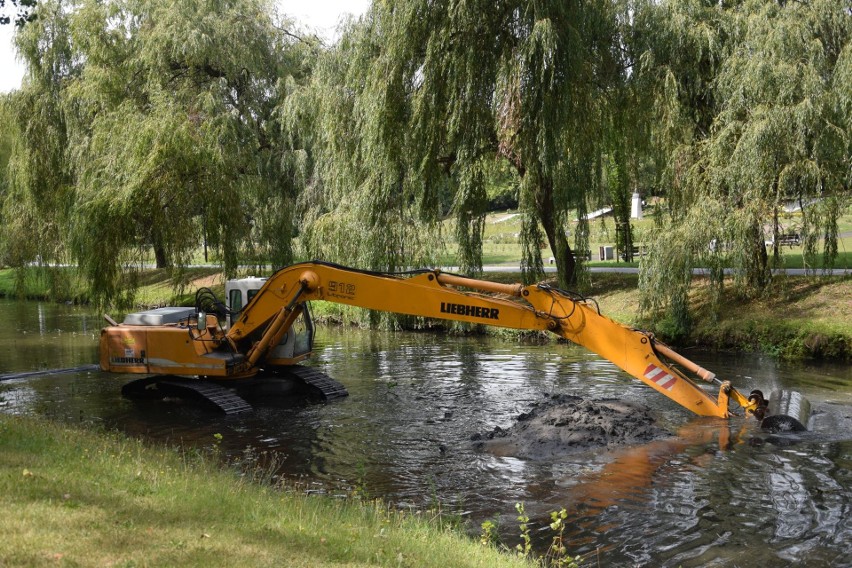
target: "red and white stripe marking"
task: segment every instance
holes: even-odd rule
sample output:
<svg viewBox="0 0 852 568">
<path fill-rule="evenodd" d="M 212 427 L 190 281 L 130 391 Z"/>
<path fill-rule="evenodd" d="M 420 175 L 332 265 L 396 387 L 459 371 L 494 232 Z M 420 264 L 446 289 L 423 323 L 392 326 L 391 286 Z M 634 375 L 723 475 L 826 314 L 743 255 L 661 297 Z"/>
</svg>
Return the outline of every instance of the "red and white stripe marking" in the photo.
<svg viewBox="0 0 852 568">
<path fill-rule="evenodd" d="M 664 370 L 652 364 L 647 367 L 644 373 L 644 377 L 666 390 L 671 390 L 677 381 L 677 378 L 668 373 Z"/>
</svg>

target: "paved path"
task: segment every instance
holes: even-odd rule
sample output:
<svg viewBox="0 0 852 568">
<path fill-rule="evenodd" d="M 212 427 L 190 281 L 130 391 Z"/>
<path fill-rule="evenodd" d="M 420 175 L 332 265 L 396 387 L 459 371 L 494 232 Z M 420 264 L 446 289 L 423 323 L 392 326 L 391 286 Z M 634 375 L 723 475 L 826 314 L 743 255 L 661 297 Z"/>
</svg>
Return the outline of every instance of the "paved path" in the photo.
<svg viewBox="0 0 852 568">
<path fill-rule="evenodd" d="M 594 266 L 589 268 L 590 272 L 595 273 L 611 273 L 638 274 L 639 269 L 635 267 L 620 267 L 616 266 L 610 267 L 604 267 Z M 520 266 L 504 265 L 487 265 L 483 267 L 483 272 L 520 272 Z M 803 276 L 807 275 L 806 269 L 775 269 L 772 274 L 796 276 Z M 852 275 L 852 269 L 837 268 L 831 271 L 830 275 L 835 276 L 847 276 Z M 703 268 L 693 268 L 693 275 L 705 275 L 709 274 L 709 269 Z M 545 273 L 556 273 L 556 267 L 549 265 L 544 267 Z M 811 271 L 812 274 L 818 276 L 824 275 L 820 269 L 816 271 Z M 449 272 L 457 271 L 457 267 L 450 267 L 443 269 Z M 729 275 L 734 273 L 733 269 L 725 269 L 725 274 Z"/>
</svg>

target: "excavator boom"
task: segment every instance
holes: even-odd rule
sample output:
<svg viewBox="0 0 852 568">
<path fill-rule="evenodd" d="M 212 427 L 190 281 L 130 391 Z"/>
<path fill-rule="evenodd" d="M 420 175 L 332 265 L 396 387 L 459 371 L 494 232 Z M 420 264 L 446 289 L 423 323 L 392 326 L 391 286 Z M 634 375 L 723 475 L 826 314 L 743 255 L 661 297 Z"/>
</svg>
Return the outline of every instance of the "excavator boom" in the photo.
<svg viewBox="0 0 852 568">
<path fill-rule="evenodd" d="M 227 332 L 221 331 L 214 316 L 200 317 L 201 325 L 111 326 L 102 332 L 101 366 L 104 370 L 145 373 L 195 374 L 222 379 L 248 378 L 269 363 L 271 351 L 291 329 L 306 302 L 320 300 L 395 313 L 526 330 L 549 331 L 599 354 L 642 382 L 700 416 L 729 417 L 729 399 L 750 413 L 757 405 L 729 385 L 655 340 L 652 334 L 629 328 L 602 315 L 595 303 L 547 285 L 504 284 L 459 276 L 434 270 L 395 275 L 364 271 L 316 261 L 289 266 L 272 275 L 248 304 Z M 719 384 L 719 393 L 714 398 L 685 373 Z"/>
</svg>

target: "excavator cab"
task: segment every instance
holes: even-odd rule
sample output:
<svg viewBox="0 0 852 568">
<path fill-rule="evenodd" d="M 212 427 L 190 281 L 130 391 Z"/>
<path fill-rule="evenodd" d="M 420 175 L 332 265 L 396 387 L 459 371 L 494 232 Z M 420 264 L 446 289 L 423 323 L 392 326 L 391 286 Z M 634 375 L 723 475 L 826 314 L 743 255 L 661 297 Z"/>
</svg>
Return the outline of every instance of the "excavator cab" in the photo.
<svg viewBox="0 0 852 568">
<path fill-rule="evenodd" d="M 297 317 L 292 326 L 284 335 L 278 344 L 271 348 L 266 361 L 267 366 L 286 366 L 293 365 L 309 357 L 312 351 L 314 332 L 314 328 L 310 312 L 309 305 L 306 303 L 301 306 L 301 314 Z M 229 329 L 239 318 L 243 308 L 247 306 L 264 285 L 268 278 L 252 277 L 228 280 L 225 285 L 226 307 L 225 330 Z"/>
<path fill-rule="evenodd" d="M 249 303 L 262 287 L 268 278 L 250 277 L 245 278 L 228 280 L 225 285 L 227 316 L 226 329 L 229 329 L 236 321 L 244 307 Z"/>
</svg>

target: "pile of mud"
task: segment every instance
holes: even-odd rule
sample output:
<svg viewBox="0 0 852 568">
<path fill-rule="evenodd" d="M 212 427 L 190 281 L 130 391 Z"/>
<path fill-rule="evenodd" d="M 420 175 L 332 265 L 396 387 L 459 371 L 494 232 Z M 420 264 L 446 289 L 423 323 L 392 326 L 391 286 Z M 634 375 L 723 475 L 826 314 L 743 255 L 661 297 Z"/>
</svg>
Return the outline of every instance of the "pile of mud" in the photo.
<svg viewBox="0 0 852 568">
<path fill-rule="evenodd" d="M 647 409 L 615 399 L 592 400 L 568 395 L 554 395 L 544 402 L 537 405 L 529 412 L 519 415 L 516 423 L 508 429 L 497 427 L 492 431 L 485 434 L 477 434 L 471 437 L 479 449 L 486 449 L 498 455 L 513 456 L 526 459 L 540 459 L 598 448 L 605 448 L 642 443 L 671 434 L 655 424 L 655 420 Z"/>
</svg>

